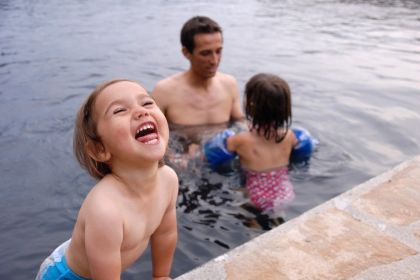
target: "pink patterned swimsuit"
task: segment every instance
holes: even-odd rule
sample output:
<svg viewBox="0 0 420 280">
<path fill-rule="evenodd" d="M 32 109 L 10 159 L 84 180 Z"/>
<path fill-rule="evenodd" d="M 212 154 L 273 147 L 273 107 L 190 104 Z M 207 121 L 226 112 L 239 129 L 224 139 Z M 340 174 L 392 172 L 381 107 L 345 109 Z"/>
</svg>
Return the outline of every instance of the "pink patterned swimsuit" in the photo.
<svg viewBox="0 0 420 280">
<path fill-rule="evenodd" d="M 295 196 L 292 183 L 290 181 L 288 173 L 288 166 L 265 171 L 256 171 L 245 169 L 246 179 L 246 186 L 248 190 L 251 201 L 261 210 L 265 213 L 274 213 L 283 209 L 285 204 L 293 200 Z"/>
</svg>

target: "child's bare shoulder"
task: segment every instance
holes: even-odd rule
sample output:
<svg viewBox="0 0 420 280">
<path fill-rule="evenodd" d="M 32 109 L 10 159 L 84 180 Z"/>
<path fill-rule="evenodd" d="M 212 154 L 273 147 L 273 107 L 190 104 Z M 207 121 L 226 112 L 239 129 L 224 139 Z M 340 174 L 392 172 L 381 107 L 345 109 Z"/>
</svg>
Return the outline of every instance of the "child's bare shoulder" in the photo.
<svg viewBox="0 0 420 280">
<path fill-rule="evenodd" d="M 241 131 L 233 136 L 235 140 L 236 141 L 243 144 L 243 143 L 251 141 L 253 137 L 252 138 L 252 134 L 248 131 Z"/>
<path fill-rule="evenodd" d="M 165 165 L 159 168 L 159 172 L 160 176 L 165 183 L 168 183 L 172 185 L 176 185 L 177 188 L 178 186 L 178 177 L 176 173 L 172 168 L 167 165 Z"/>
<path fill-rule="evenodd" d="M 165 165 L 159 168 L 159 175 L 161 179 L 161 187 L 165 189 L 165 193 L 168 193 L 169 202 L 171 205 L 175 203 L 176 203 L 177 197 L 178 196 L 179 184 L 178 177 L 175 171 L 170 167 L 166 165 Z"/>
<path fill-rule="evenodd" d="M 99 202 L 110 197 L 111 188 L 109 187 L 112 183 L 111 180 L 104 177 L 95 184 L 89 192 L 86 197 L 85 201 L 86 203 L 90 203 L 98 201 Z"/>
<path fill-rule="evenodd" d="M 81 212 L 85 218 L 90 217 L 94 217 L 95 220 L 99 222 L 122 222 L 118 214 L 121 213 L 121 208 L 123 205 L 118 198 L 120 197 L 113 187 L 111 185 L 117 183 L 112 181 L 112 179 L 103 180 L 103 179 L 97 183 L 88 194 L 85 199 L 81 208 Z"/>
<path fill-rule="evenodd" d="M 232 151 L 237 151 L 241 149 L 249 143 L 251 139 L 250 138 L 250 133 L 247 131 L 243 131 L 229 137 L 227 140 L 227 148 Z"/>
<path fill-rule="evenodd" d="M 292 145 L 293 146 L 297 144 L 297 139 L 294 133 L 290 128 L 287 132 L 287 135 L 286 136 L 288 140 Z"/>
</svg>

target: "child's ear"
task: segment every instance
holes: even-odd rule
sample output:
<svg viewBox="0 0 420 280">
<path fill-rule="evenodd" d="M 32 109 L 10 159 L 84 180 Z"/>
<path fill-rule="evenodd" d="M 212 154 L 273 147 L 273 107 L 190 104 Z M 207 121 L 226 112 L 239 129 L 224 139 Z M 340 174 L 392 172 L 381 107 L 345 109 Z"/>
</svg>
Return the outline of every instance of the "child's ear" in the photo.
<svg viewBox="0 0 420 280">
<path fill-rule="evenodd" d="M 85 144 L 87 145 L 86 149 L 89 156 L 93 159 L 98 162 L 106 162 L 111 159 L 111 155 L 106 149 L 103 145 L 102 143 L 97 143 L 89 142 Z"/>
</svg>

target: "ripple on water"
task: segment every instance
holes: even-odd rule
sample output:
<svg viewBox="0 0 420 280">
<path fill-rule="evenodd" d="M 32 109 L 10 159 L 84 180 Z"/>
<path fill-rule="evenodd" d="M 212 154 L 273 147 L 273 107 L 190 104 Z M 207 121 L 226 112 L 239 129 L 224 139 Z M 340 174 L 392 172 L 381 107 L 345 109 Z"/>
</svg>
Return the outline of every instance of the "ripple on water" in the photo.
<svg viewBox="0 0 420 280">
<path fill-rule="evenodd" d="M 1 191 L 6 200 L 1 204 L 0 245 L 0 279 L 31 279 L 43 258 L 70 234 L 81 200 L 94 183 L 77 165 L 72 154 L 73 121 L 79 106 L 96 85 L 104 80 L 120 77 L 138 80 L 151 90 L 158 80 L 189 67 L 180 50 L 179 31 L 184 21 L 197 11 L 216 19 L 224 28 L 224 46 L 221 70 L 235 76 L 242 94 L 247 79 L 258 72 L 271 72 L 285 78 L 292 87 L 294 124 L 304 126 L 321 141 L 308 166 L 290 168 L 297 196 L 285 213 L 287 220 L 376 175 L 419 152 L 419 64 L 419 19 L 420 2 L 416 0 L 389 0 L 273 1 L 237 0 L 232 1 L 214 0 L 211 5 L 202 1 L 53 1 L 0 1 L 0 138 L 0 169 L 2 178 Z M 181 182 L 178 204 L 179 240 L 174 265 L 174 275 L 179 275 L 262 233 L 261 228 L 255 227 L 256 214 L 242 206 L 247 199 L 240 190 L 244 183 L 231 173 L 212 174 L 204 164 L 196 160 L 192 165 L 178 166 Z M 124 279 L 151 278 L 150 251 L 124 275 Z M 192 137 L 202 133 L 195 131 Z"/>
</svg>

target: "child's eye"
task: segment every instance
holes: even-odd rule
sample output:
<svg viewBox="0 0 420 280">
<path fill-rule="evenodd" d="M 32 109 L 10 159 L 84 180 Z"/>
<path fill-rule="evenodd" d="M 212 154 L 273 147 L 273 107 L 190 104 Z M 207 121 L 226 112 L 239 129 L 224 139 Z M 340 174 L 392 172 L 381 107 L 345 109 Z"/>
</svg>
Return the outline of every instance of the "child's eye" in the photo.
<svg viewBox="0 0 420 280">
<path fill-rule="evenodd" d="M 113 112 L 113 114 L 117 114 L 125 111 L 127 110 L 124 108 L 116 108 Z"/>
<path fill-rule="evenodd" d="M 150 106 L 154 104 L 154 101 L 150 100 L 145 102 L 144 102 L 143 106 Z"/>
</svg>

